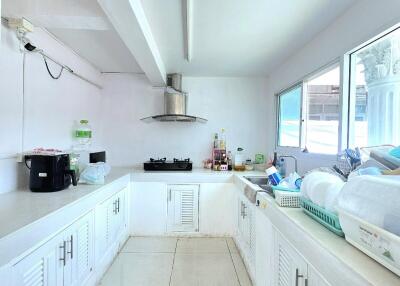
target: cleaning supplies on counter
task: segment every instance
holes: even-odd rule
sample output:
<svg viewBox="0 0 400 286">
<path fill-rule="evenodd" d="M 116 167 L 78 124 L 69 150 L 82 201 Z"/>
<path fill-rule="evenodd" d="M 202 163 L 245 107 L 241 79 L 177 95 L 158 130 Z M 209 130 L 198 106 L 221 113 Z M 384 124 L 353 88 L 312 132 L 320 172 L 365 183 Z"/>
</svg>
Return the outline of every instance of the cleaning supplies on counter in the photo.
<svg viewBox="0 0 400 286">
<path fill-rule="evenodd" d="M 273 186 L 277 186 L 282 181 L 282 177 L 281 176 L 277 170 L 276 167 L 273 166 L 269 168 L 266 171 L 268 177 L 270 182 Z"/>
</svg>

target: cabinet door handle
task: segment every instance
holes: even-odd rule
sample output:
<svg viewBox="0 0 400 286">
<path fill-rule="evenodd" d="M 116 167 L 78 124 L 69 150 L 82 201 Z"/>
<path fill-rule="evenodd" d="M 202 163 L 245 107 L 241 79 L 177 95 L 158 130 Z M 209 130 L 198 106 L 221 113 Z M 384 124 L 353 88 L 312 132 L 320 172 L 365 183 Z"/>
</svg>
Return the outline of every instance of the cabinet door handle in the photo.
<svg viewBox="0 0 400 286">
<path fill-rule="evenodd" d="M 247 207 L 244 203 L 243 206 L 243 217 L 244 219 L 247 215 L 246 211 Z"/>
<path fill-rule="evenodd" d="M 241 217 L 244 218 L 243 215 L 244 215 L 243 206 L 243 202 L 241 202 Z"/>
<path fill-rule="evenodd" d="M 116 206 L 117 202 L 116 199 L 113 203 L 113 213 L 116 214 L 117 213 L 116 210 Z"/>
<path fill-rule="evenodd" d="M 308 278 L 306 278 L 305 281 L 305 286 L 308 286 Z"/>
<path fill-rule="evenodd" d="M 299 273 L 299 269 L 297 267 L 296 269 L 296 277 L 295 286 L 299 286 L 299 278 L 303 278 L 304 276 Z"/>
<path fill-rule="evenodd" d="M 120 210 L 120 198 L 118 198 L 117 201 L 117 211 L 119 214 Z"/>
<path fill-rule="evenodd" d="M 66 241 L 63 241 L 63 245 L 59 247 L 61 248 L 59 249 L 63 249 L 63 256 L 58 260 L 63 261 L 63 266 L 67 265 L 66 264 Z"/>
<path fill-rule="evenodd" d="M 171 201 L 172 197 L 171 189 L 169 189 L 168 192 L 168 201 Z"/>
<path fill-rule="evenodd" d="M 70 258 L 73 259 L 73 235 L 71 235 L 70 239 L 69 243 L 70 241 L 70 251 L 67 251 L 67 254 L 70 254 Z"/>
</svg>

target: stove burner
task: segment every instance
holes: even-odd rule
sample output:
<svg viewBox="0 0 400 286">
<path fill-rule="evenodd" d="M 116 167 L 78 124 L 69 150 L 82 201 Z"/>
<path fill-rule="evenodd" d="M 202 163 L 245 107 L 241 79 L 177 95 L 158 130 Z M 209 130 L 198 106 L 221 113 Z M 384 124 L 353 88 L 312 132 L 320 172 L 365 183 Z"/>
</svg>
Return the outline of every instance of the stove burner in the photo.
<svg viewBox="0 0 400 286">
<path fill-rule="evenodd" d="M 166 158 L 164 157 L 165 158 L 160 158 L 156 159 L 150 158 L 150 162 L 157 163 L 165 163 L 166 162 Z"/>
<path fill-rule="evenodd" d="M 184 159 L 178 159 L 174 158 L 173 161 L 175 163 L 186 163 L 190 162 L 190 158 Z"/>
<path fill-rule="evenodd" d="M 185 159 L 178 159 L 174 158 L 173 160 L 168 160 L 167 162 L 166 158 L 157 158 L 159 159 L 150 158 L 150 160 L 149 161 L 144 163 L 144 170 L 149 171 L 191 171 L 192 169 L 192 163 L 189 158 Z"/>
</svg>

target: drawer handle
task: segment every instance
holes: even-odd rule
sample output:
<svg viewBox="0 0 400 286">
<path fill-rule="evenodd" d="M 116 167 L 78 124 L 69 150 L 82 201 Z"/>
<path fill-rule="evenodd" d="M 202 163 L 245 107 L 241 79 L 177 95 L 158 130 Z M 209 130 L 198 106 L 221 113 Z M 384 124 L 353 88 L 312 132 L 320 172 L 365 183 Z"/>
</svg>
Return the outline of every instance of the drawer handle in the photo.
<svg viewBox="0 0 400 286">
<path fill-rule="evenodd" d="M 63 249 L 63 256 L 58 260 L 63 261 L 63 266 L 67 265 L 66 264 L 66 241 L 63 241 L 63 245 L 59 247 L 61 248 L 59 249 Z"/>
<path fill-rule="evenodd" d="M 72 234 L 69 243 L 70 241 L 70 251 L 67 252 L 67 254 L 70 254 L 70 258 L 73 259 L 73 236 Z"/>
<path fill-rule="evenodd" d="M 299 270 L 300 269 L 296 268 L 296 277 L 295 286 L 299 286 L 299 278 L 303 278 L 304 276 L 300 274 L 299 275 Z"/>
</svg>

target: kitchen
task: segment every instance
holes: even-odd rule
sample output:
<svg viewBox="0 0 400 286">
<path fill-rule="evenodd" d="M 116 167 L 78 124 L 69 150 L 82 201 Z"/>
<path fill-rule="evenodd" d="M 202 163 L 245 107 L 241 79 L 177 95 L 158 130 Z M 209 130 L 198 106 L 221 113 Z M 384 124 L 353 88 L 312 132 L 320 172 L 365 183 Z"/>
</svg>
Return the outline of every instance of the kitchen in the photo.
<svg viewBox="0 0 400 286">
<path fill-rule="evenodd" d="M 327 182 L 335 181 L 317 168 L 336 166 L 342 173 L 353 154 L 344 152 L 349 148 L 389 144 L 400 146 L 398 130 L 398 99 L 381 105 L 395 109 L 372 109 L 377 103 L 366 106 L 379 86 L 398 89 L 396 47 L 400 18 L 398 1 L 347 0 L 335 1 L 302 0 L 295 3 L 267 0 L 242 3 L 238 1 L 154 0 L 123 0 L 45 1 L 1 0 L 1 50 L 0 63 L 1 81 L 0 208 L 0 285 L 336 285 L 400 285 L 397 223 L 391 232 L 384 226 L 376 227 L 391 239 L 391 260 L 373 253 L 355 241 L 349 225 L 338 213 L 345 237 L 341 236 L 306 212 L 306 205 L 299 206 L 300 196 L 312 198 L 312 194 L 303 192 L 314 171 Z M 43 172 L 34 161 L 53 157 L 58 150 L 69 155 L 79 153 L 78 169 L 68 169 L 57 193 L 53 181 L 43 193 Z M 289 195 L 297 207 L 283 207 L 285 192 L 274 190 L 275 199 L 266 192 L 271 189 L 266 170 L 272 167 L 271 163 L 296 183 L 295 171 L 303 177 L 302 190 Z M 368 66 L 372 61 L 369 47 L 390 47 L 392 68 L 382 65 L 370 77 Z M 230 166 L 248 167 L 246 171 L 225 170 Z M 397 184 L 386 193 L 400 190 Z M 73 186 L 73 173 L 80 178 Z M 91 181 L 95 170 L 97 182 Z M 365 183 L 355 178 L 351 183 Z M 391 80 L 383 81 L 387 72 Z M 31 192 L 36 183 L 40 189 Z"/>
</svg>

